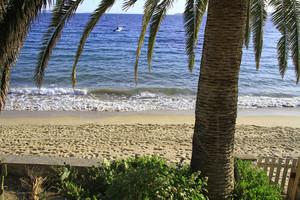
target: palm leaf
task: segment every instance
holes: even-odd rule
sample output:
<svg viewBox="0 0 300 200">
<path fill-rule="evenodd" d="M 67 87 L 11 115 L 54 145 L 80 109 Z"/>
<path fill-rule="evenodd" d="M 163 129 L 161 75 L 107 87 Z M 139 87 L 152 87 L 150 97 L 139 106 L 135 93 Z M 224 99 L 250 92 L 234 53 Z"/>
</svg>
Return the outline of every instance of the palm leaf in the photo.
<svg viewBox="0 0 300 200">
<path fill-rule="evenodd" d="M 247 16 L 246 26 L 245 35 L 244 43 L 247 49 L 249 48 L 250 39 L 251 31 L 251 1 L 253 0 L 248 0 Z"/>
<path fill-rule="evenodd" d="M 190 71 L 192 72 L 194 64 L 195 58 L 195 54 L 194 49 L 196 49 L 196 46 L 198 42 L 198 37 L 199 31 L 202 21 L 203 16 L 205 12 L 207 4 L 207 0 L 197 0 L 196 2 L 193 0 L 187 0 L 184 14 L 184 18 L 186 37 L 186 51 L 189 58 L 189 64 L 188 66 Z"/>
<path fill-rule="evenodd" d="M 278 59 L 279 65 L 279 70 L 282 77 L 283 79 L 286 70 L 288 66 L 289 48 L 289 40 L 287 36 L 287 34 L 283 34 L 278 41 L 277 46 Z"/>
<path fill-rule="evenodd" d="M 274 0 L 270 2 L 270 5 L 274 7 L 275 9 L 271 16 L 271 20 L 277 29 L 280 31 L 281 35 L 282 35 L 277 44 L 277 49 L 279 66 L 279 70 L 282 77 L 283 77 L 288 65 L 289 44 L 289 39 L 288 35 L 287 26 L 286 8 L 282 0 Z"/>
<path fill-rule="evenodd" d="M 284 77 L 285 72 L 288 66 L 289 50 L 291 49 L 292 56 L 293 62 L 295 68 L 296 80 L 297 84 L 299 81 L 300 68 L 299 65 L 299 19 L 299 3 L 295 0 L 272 0 L 269 4 L 275 8 L 275 10 L 272 14 L 272 21 L 281 34 L 282 35 L 279 40 L 277 46 L 278 57 L 280 74 Z"/>
<path fill-rule="evenodd" d="M 146 32 L 148 26 L 152 16 L 159 2 L 159 0 L 147 0 L 145 3 L 144 7 L 144 11 L 142 28 L 141 33 L 139 39 L 138 45 L 136 53 L 135 71 L 135 81 L 137 85 L 137 79 L 138 63 L 141 52 L 141 48 L 144 42 L 144 40 Z M 149 72 L 150 74 L 150 70 L 149 68 Z"/>
<path fill-rule="evenodd" d="M 75 13 L 79 5 L 84 0 L 75 0 L 77 1 L 69 0 L 58 0 L 52 14 L 51 24 L 50 24 L 46 33 L 44 34 L 43 39 L 44 40 L 42 46 L 38 59 L 35 71 L 34 79 L 38 87 L 41 87 L 43 80 L 45 72 L 46 67 L 52 53 L 52 51 L 56 45 L 58 40 L 61 36 L 62 29 L 63 29 L 65 25 Z"/>
<path fill-rule="evenodd" d="M 148 44 L 148 51 L 147 56 L 148 60 L 149 72 L 151 69 L 151 64 L 154 48 L 155 44 L 155 40 L 159 29 L 160 24 L 164 18 L 167 12 L 172 6 L 174 2 L 174 0 L 164 0 L 158 5 L 151 20 L 150 31 L 149 39 Z"/>
<path fill-rule="evenodd" d="M 86 41 L 89 35 L 100 19 L 105 13 L 106 11 L 112 7 L 115 2 L 115 0 L 102 0 L 99 5 L 98 7 L 91 16 L 89 20 L 89 21 L 84 29 L 83 33 L 81 37 L 80 42 L 77 49 L 75 62 L 74 62 L 72 74 L 72 82 L 73 88 L 75 87 L 76 83 L 76 69 L 79 59 L 81 55 Z"/>
<path fill-rule="evenodd" d="M 134 5 L 137 1 L 138 0 L 125 0 L 123 4 L 123 10 L 127 11 L 128 9 Z"/>
<path fill-rule="evenodd" d="M 253 45 L 255 54 L 256 68 L 258 71 L 260 61 L 263 43 L 263 33 L 265 25 L 267 18 L 266 4 L 265 0 L 254 0 L 252 1 L 251 2 L 251 25 L 253 36 Z"/>
<path fill-rule="evenodd" d="M 196 10 L 195 15 L 196 13 L 195 22 L 195 28 L 196 26 L 195 31 L 195 42 L 198 43 L 198 38 L 200 27 L 202 23 L 203 15 L 205 14 L 207 6 L 208 0 L 197 0 L 196 3 Z"/>
<path fill-rule="evenodd" d="M 5 5 L 1 13 L 0 30 L 1 30 L 0 45 L 0 63 L 5 64 L 3 63 L 8 63 L 13 66 L 18 55 L 19 50 L 20 50 L 27 35 L 30 25 L 38 15 L 41 9 L 44 5 L 42 4 L 46 2 L 45 0 L 21 0 L 17 1 L 1 1 Z"/>
<path fill-rule="evenodd" d="M 0 61 L 1 83 L 0 87 L 1 91 L 0 100 L 1 101 L 0 110 L 5 103 L 6 96 L 9 83 L 9 74 L 12 68 L 15 64 L 18 57 L 24 41 L 26 37 L 31 24 L 34 20 L 39 14 L 42 8 L 45 8 L 46 4 L 52 1 L 40 0 L 19 0 L 15 1 L 1 0 L 0 28 L 1 32 L 0 43 Z"/>
<path fill-rule="evenodd" d="M 290 37 L 290 45 L 292 53 L 292 58 L 295 69 L 296 79 L 296 83 L 298 84 L 299 82 L 300 68 L 300 63 L 299 59 L 300 55 L 300 43 L 299 45 L 300 39 L 299 40 L 300 34 L 300 9 L 300 5 L 299 1 L 295 0 L 287 0 L 288 10 L 288 18 L 287 22 L 288 26 L 287 26 Z"/>
</svg>

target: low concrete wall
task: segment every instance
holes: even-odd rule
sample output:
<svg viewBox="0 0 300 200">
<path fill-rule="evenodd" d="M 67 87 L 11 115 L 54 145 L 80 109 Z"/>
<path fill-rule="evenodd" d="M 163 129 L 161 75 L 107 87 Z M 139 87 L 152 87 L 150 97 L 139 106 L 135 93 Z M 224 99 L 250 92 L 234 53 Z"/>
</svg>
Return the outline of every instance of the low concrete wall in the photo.
<svg viewBox="0 0 300 200">
<path fill-rule="evenodd" d="M 21 176 L 26 175 L 26 168 L 34 168 L 32 167 L 46 171 L 52 170 L 51 168 L 54 166 L 58 167 L 60 166 L 64 166 L 64 164 L 68 164 L 73 167 L 79 170 L 79 171 L 83 170 L 88 167 L 97 166 L 104 161 L 101 159 L 85 159 L 75 158 L 53 157 L 32 156 L 18 155 L 0 155 L 0 160 L 3 160 L 3 163 L 7 164 L 8 173 L 12 175 L 16 175 Z M 240 154 L 242 155 L 235 155 L 235 157 L 245 160 L 251 160 L 255 166 L 255 164 L 257 159 L 255 156 L 251 155 L 244 155 Z"/>
<path fill-rule="evenodd" d="M 86 159 L 71 158 L 51 157 L 29 156 L 6 155 L 0 155 L 0 160 L 7 165 L 8 174 L 20 176 L 22 176 L 26 175 L 26 169 L 29 168 L 29 169 L 33 168 L 33 167 L 46 172 L 53 169 L 51 168 L 54 166 L 58 167 L 60 166 L 64 166 L 64 164 L 68 164 L 82 172 L 84 170 L 88 167 L 97 166 L 101 163 L 102 163 L 102 160 L 98 159 L 92 159 L 94 160 Z"/>
</svg>

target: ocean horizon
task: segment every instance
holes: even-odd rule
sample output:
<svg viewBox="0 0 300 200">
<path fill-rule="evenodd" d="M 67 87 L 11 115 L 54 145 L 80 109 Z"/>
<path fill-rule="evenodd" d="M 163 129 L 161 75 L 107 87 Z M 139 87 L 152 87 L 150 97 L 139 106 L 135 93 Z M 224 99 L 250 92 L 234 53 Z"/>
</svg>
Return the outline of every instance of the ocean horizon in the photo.
<svg viewBox="0 0 300 200">
<path fill-rule="evenodd" d="M 142 23 L 142 15 L 136 14 L 106 14 L 94 29 L 87 40 L 77 68 L 77 87 L 72 89 L 71 78 L 72 69 L 78 44 L 84 27 L 89 18 L 89 14 L 83 13 L 75 14 L 63 31 L 61 39 L 54 50 L 46 70 L 44 82 L 41 89 L 36 87 L 33 78 L 34 71 L 42 41 L 42 37 L 46 30 L 52 15 L 48 13 L 43 15 L 32 26 L 24 45 L 17 63 L 11 73 L 9 90 L 4 111 L 93 111 L 97 112 L 124 111 L 130 112 L 143 111 L 181 111 L 194 109 L 200 68 L 201 56 L 204 35 L 205 19 L 199 32 L 199 41 L 193 73 L 189 73 L 187 57 L 185 51 L 185 36 L 182 15 L 167 15 L 158 33 L 152 63 L 151 74 L 149 74 L 147 59 L 147 35 L 143 46 L 139 64 L 138 79 L 138 84 L 135 86 L 134 71 L 137 45 Z M 251 44 L 248 50 L 244 49 L 240 72 L 238 109 L 264 108 L 300 108 L 300 86 L 296 82 L 292 61 L 289 59 L 289 67 L 283 80 L 279 74 L 276 47 L 280 34 L 275 28 L 269 20 L 265 27 L 263 51 L 259 71 L 255 69 L 255 59 Z M 117 32 L 112 31 L 118 26 L 117 20 L 124 30 Z"/>
</svg>

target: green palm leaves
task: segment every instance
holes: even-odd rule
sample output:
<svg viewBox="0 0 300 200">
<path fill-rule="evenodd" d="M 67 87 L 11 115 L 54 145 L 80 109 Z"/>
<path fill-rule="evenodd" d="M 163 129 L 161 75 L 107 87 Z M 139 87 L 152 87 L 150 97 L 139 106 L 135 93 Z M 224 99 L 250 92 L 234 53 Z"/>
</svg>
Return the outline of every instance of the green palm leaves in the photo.
<svg viewBox="0 0 300 200">
<path fill-rule="evenodd" d="M 61 35 L 62 30 L 66 24 L 75 13 L 78 7 L 84 0 L 57 0 L 52 15 L 51 23 L 48 30 L 43 37 L 43 45 L 40 52 L 36 66 L 34 78 L 37 86 L 41 88 L 46 67 L 51 55 L 53 49 L 56 45 Z M 85 28 L 79 43 L 73 68 L 72 77 L 72 83 L 74 88 L 76 84 L 76 67 L 83 50 L 86 40 L 93 28 L 95 27 L 99 20 L 105 13 L 114 3 L 114 0 L 102 0 L 97 9 L 95 10 Z"/>
<path fill-rule="evenodd" d="M 160 25 L 166 15 L 167 11 L 171 8 L 174 2 L 174 0 L 165 0 L 161 1 L 157 0 L 150 1 L 152 0 L 147 0 L 144 6 L 144 12 L 142 30 L 141 32 L 137 50 L 137 54 L 135 66 L 135 80 L 137 85 L 137 79 L 138 61 L 140 56 L 141 50 L 141 46 L 143 45 L 146 32 L 147 28 L 150 22 L 150 31 L 148 43 L 148 51 L 147 55 L 149 70 L 149 74 L 151 71 L 151 63 L 154 50 L 155 42 L 156 38 L 159 28 Z"/>
<path fill-rule="evenodd" d="M 149 0 L 145 3 L 144 10 L 143 25 L 137 50 L 137 54 L 135 68 L 135 79 L 137 84 L 138 60 L 140 56 L 141 48 L 143 44 L 147 28 L 151 19 L 150 31 L 148 45 L 148 52 L 147 57 L 148 61 L 149 73 L 151 69 L 151 64 L 154 48 L 155 41 L 158 31 L 160 24 L 163 20 L 167 12 L 172 6 L 174 3 L 174 1 L 168 0 L 161 1 L 155 0 L 153 1 Z M 189 68 L 191 72 L 193 70 L 195 54 L 194 51 L 196 47 L 198 39 L 198 34 L 202 20 L 202 18 L 206 10 L 207 0 L 196 0 L 198 1 L 191 0 L 187 0 L 186 5 L 184 16 L 187 43 L 186 46 L 187 55 L 189 56 Z"/>
<path fill-rule="evenodd" d="M 145 3 L 144 7 L 144 11 L 142 28 L 141 33 L 139 39 L 138 45 L 136 53 L 135 71 L 135 81 L 137 85 L 137 76 L 138 66 L 138 62 L 141 52 L 141 48 L 144 43 L 144 41 L 148 25 L 149 25 L 151 18 L 158 5 L 159 1 L 160 0 L 147 0 Z M 149 67 L 149 73 L 150 71 L 150 65 Z"/>
<path fill-rule="evenodd" d="M 111 7 L 115 2 L 115 0 L 102 0 L 97 9 L 95 10 L 86 26 L 80 40 L 80 42 L 77 50 L 75 62 L 73 66 L 72 77 L 72 82 L 73 88 L 75 87 L 76 83 L 76 70 L 77 64 L 82 53 L 86 40 L 93 29 L 96 25 L 100 19 L 105 13 L 107 10 L 111 8 Z"/>
<path fill-rule="evenodd" d="M 255 56 L 256 64 L 256 68 L 258 71 L 261 57 L 261 55 L 263 44 L 263 37 L 264 29 L 267 18 L 266 4 L 265 0 L 249 0 L 251 1 L 250 6 L 251 25 L 253 36 L 253 45 Z"/>
<path fill-rule="evenodd" d="M 52 51 L 61 35 L 62 30 L 67 21 L 71 18 L 76 11 L 76 10 L 78 6 L 84 0 L 75 0 L 77 1 L 69 0 L 58 0 L 55 7 L 53 11 L 53 16 L 51 20 L 51 25 L 50 23 L 49 28 L 43 37 L 43 45 L 39 54 L 38 60 L 35 71 L 34 79 L 38 87 L 41 87 L 43 80 L 46 67 L 51 55 Z"/>
<path fill-rule="evenodd" d="M 147 57 L 148 61 L 149 73 L 151 69 L 151 63 L 154 49 L 155 41 L 158 31 L 160 24 L 163 20 L 167 12 L 172 6 L 175 2 L 171 0 L 158 1 L 160 0 L 153 0 L 155 1 L 148 0 L 145 4 L 144 9 L 144 13 L 142 29 L 139 41 L 137 50 L 137 54 L 135 68 L 135 79 L 137 84 L 137 78 L 138 62 L 140 55 L 141 51 L 141 47 L 143 44 L 147 28 L 151 19 L 150 31 L 148 45 L 148 50 Z M 187 0 L 186 5 L 186 9 L 184 14 L 184 18 L 186 33 L 186 37 L 187 41 L 186 48 L 187 54 L 189 57 L 189 68 L 191 72 L 193 70 L 195 54 L 194 51 L 196 47 L 198 39 L 198 34 L 202 20 L 202 18 L 206 10 L 207 0 L 196 0 L 198 1 L 191 0 Z"/>
<path fill-rule="evenodd" d="M 299 24 L 300 16 L 300 6 L 299 1 L 295 0 L 273 0 L 269 3 L 276 9 L 272 14 L 272 20 L 277 29 L 279 30 L 282 36 L 280 38 L 277 45 L 279 68 L 280 73 L 283 77 L 288 65 L 288 61 L 289 51 L 291 51 L 293 63 L 295 68 L 296 80 L 297 84 L 299 81 L 300 68 L 299 63 L 300 50 L 299 41 L 300 43 L 299 36 L 299 30 L 300 22 Z"/>
<path fill-rule="evenodd" d="M 40 13 L 41 9 L 46 7 L 47 3 L 50 4 L 52 0 L 0 0 L 0 28 L 1 32 L 0 37 L 0 77 L 1 81 L 0 90 L 0 112 L 5 103 L 6 95 L 8 91 L 9 77 L 11 69 L 14 66 L 24 42 L 31 24 L 38 15 Z"/>
<path fill-rule="evenodd" d="M 127 11 L 127 10 L 137 2 L 137 0 L 124 0 L 123 9 Z"/>
<path fill-rule="evenodd" d="M 163 20 L 167 12 L 174 2 L 174 0 L 165 0 L 159 3 L 152 16 L 150 27 L 150 32 L 148 44 L 148 55 L 147 53 L 148 63 L 149 69 L 151 69 L 151 63 L 154 49 L 155 41 L 159 28 L 160 24 Z"/>
<path fill-rule="evenodd" d="M 194 51 L 198 42 L 198 35 L 199 31 L 202 21 L 203 16 L 206 10 L 207 2 L 209 1 L 205 0 L 197 1 L 191 0 L 187 0 L 184 15 L 185 28 L 186 36 L 186 51 L 189 58 L 189 62 L 188 66 L 190 71 L 192 72 L 194 64 L 195 58 L 195 53 Z"/>
<path fill-rule="evenodd" d="M 274 11 L 271 15 L 271 19 L 273 23 L 281 34 L 280 38 L 277 45 L 278 60 L 280 73 L 283 77 L 287 68 L 288 64 L 289 53 L 290 51 L 295 69 L 296 78 L 296 82 L 298 85 L 300 72 L 299 59 L 300 54 L 299 51 L 300 48 L 299 43 L 299 28 L 300 24 L 299 20 L 300 14 L 300 8 L 298 0 L 269 0 L 271 1 L 263 0 L 249 0 L 248 7 L 248 19 L 246 23 L 245 38 L 245 44 L 248 49 L 250 38 L 250 32 L 252 29 L 253 37 L 253 45 L 255 54 L 256 66 L 257 70 L 259 67 L 259 65 L 263 43 L 263 32 L 266 20 L 268 16 L 267 11 L 268 4 Z"/>
</svg>

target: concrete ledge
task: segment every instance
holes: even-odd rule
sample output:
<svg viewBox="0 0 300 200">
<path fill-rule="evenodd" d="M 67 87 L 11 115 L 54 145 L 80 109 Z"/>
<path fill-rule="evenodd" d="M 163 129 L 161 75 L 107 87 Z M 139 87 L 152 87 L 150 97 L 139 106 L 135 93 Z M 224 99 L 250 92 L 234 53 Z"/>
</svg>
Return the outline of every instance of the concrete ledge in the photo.
<svg viewBox="0 0 300 200">
<path fill-rule="evenodd" d="M 68 164 L 80 171 L 84 171 L 87 167 L 98 166 L 103 161 L 100 159 L 84 159 L 74 158 L 52 157 L 31 156 L 9 155 L 0 155 L 0 160 L 3 160 L 2 164 L 3 163 L 7 164 L 7 169 L 9 174 L 15 175 L 22 176 L 26 175 L 26 168 L 30 168 L 35 167 L 41 170 L 47 171 L 52 170 L 51 167 L 55 166 L 57 167 L 64 166 L 64 164 Z"/>
<path fill-rule="evenodd" d="M 40 170 L 44 170 L 45 172 L 50 171 L 51 171 L 53 166 L 60 167 L 60 166 L 64 166 L 64 164 L 68 164 L 74 168 L 81 172 L 85 172 L 87 167 L 98 166 L 100 162 L 101 163 L 104 161 L 101 159 L 84 159 L 76 158 L 54 157 L 31 156 L 19 155 L 0 155 L 0 160 L 3 160 L 3 163 L 7 164 L 8 173 L 14 175 L 22 176 L 26 175 L 26 169 L 28 168 L 32 168 L 34 167 Z M 257 159 L 256 157 L 252 155 L 248 155 L 241 154 L 233 156 L 244 160 L 250 160 L 254 162 L 258 160 Z"/>
<path fill-rule="evenodd" d="M 258 158 L 256 156 L 249 154 L 237 154 L 233 156 L 236 158 L 240 158 L 238 159 L 246 160 L 257 161 Z"/>
</svg>

